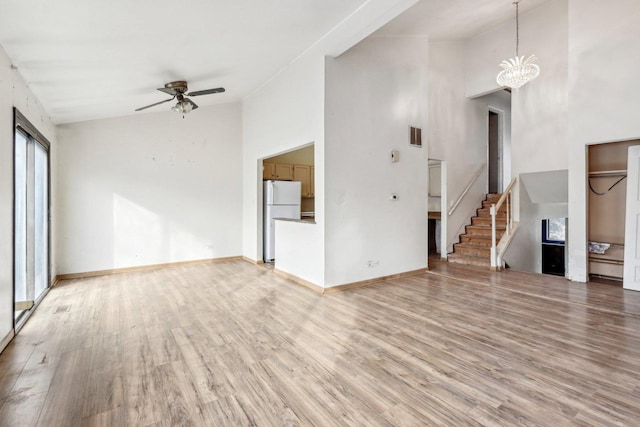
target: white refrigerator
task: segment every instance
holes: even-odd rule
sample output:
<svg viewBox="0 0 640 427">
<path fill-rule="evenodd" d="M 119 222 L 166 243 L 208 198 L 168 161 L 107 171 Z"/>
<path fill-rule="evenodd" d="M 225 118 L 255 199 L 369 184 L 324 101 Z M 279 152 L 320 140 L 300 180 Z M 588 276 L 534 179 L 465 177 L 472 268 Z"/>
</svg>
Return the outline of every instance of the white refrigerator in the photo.
<svg viewBox="0 0 640 427">
<path fill-rule="evenodd" d="M 263 218 L 264 222 L 263 231 L 263 258 L 265 262 L 272 262 L 275 258 L 275 223 L 274 219 L 279 218 L 296 219 L 300 219 L 301 187 L 301 182 L 278 181 L 270 180 L 264 182 L 264 205 Z"/>
</svg>

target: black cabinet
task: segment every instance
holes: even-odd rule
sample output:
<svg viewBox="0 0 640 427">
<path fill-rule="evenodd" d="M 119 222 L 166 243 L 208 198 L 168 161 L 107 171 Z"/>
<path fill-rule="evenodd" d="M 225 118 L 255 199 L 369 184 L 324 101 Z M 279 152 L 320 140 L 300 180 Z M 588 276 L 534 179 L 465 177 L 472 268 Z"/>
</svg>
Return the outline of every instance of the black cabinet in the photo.
<svg viewBox="0 0 640 427">
<path fill-rule="evenodd" d="M 564 245 L 542 244 L 542 274 L 549 274 L 561 276 L 565 276 L 565 249 Z"/>
</svg>

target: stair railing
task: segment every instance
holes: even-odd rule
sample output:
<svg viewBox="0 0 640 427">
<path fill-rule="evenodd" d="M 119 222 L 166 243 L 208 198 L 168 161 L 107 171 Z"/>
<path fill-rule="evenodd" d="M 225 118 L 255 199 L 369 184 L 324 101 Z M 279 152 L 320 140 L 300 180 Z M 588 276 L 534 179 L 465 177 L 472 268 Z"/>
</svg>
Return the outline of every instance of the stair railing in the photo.
<svg viewBox="0 0 640 427">
<path fill-rule="evenodd" d="M 487 161 L 481 165 L 481 166 L 473 176 L 468 184 L 452 206 L 448 211 L 448 215 L 451 216 L 466 195 L 472 187 L 473 185 L 480 176 L 487 165 Z"/>
<path fill-rule="evenodd" d="M 502 257 L 506 249 L 505 245 L 500 245 L 504 242 L 508 241 L 509 237 L 513 231 L 513 221 L 511 197 L 512 193 L 512 189 L 518 179 L 515 177 L 506 188 L 497 203 L 493 204 L 490 209 L 490 212 L 492 220 L 492 235 L 491 258 L 491 266 L 492 270 L 498 270 L 502 269 L 503 265 Z M 496 217 L 503 203 L 506 203 L 506 227 L 505 232 L 498 243 L 496 243 Z M 499 245 L 501 250 L 497 250 Z"/>
</svg>

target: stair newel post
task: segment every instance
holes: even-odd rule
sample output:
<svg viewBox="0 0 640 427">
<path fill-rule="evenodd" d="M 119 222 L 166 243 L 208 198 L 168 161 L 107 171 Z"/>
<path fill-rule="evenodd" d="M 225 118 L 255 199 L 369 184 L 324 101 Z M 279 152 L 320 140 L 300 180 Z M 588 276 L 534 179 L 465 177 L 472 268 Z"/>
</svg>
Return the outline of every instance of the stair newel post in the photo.
<svg viewBox="0 0 640 427">
<path fill-rule="evenodd" d="M 492 203 L 490 210 L 492 226 L 492 230 L 491 232 L 492 238 L 491 253 L 490 251 L 491 258 L 490 260 L 491 264 L 491 268 L 493 269 L 497 268 L 496 255 L 496 205 Z"/>
</svg>

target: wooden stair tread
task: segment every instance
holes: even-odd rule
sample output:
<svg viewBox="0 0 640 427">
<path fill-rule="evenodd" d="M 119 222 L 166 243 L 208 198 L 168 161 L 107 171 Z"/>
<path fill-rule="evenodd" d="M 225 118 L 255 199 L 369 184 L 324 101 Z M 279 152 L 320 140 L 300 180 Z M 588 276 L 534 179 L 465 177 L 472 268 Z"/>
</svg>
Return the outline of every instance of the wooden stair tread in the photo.
<svg viewBox="0 0 640 427">
<path fill-rule="evenodd" d="M 477 209 L 477 216 L 482 217 L 491 217 L 490 210 L 490 208 L 486 207 L 488 208 L 481 208 Z M 496 216 L 497 218 L 506 217 L 506 210 L 501 209 L 497 210 Z"/>
<path fill-rule="evenodd" d="M 450 262 L 468 265 L 472 265 L 482 267 L 490 267 L 490 260 L 487 258 L 453 253 L 448 256 L 448 261 Z"/>
<path fill-rule="evenodd" d="M 493 228 L 489 225 L 467 225 L 466 228 L 468 230 L 490 230 Z M 506 225 L 502 226 L 500 226 L 496 224 L 496 231 L 505 231 L 506 229 Z"/>
<path fill-rule="evenodd" d="M 472 217 L 469 225 L 465 225 L 465 232 L 459 236 L 460 242 L 453 245 L 454 252 L 448 256 L 448 261 L 455 263 L 485 267 L 490 267 L 490 257 L 492 241 L 492 221 L 490 212 L 491 208 L 500 198 L 502 194 L 489 194 L 482 202 L 481 207 L 476 210 L 476 216 Z M 506 215 L 507 216 L 506 204 L 503 204 L 496 214 L 496 239 L 499 240 L 505 232 L 507 227 Z"/>
<path fill-rule="evenodd" d="M 460 243 L 455 243 L 454 246 L 459 247 L 477 248 L 481 248 L 484 249 L 488 247 L 486 246 L 481 244 L 477 244 L 468 242 L 464 242 Z"/>
</svg>

